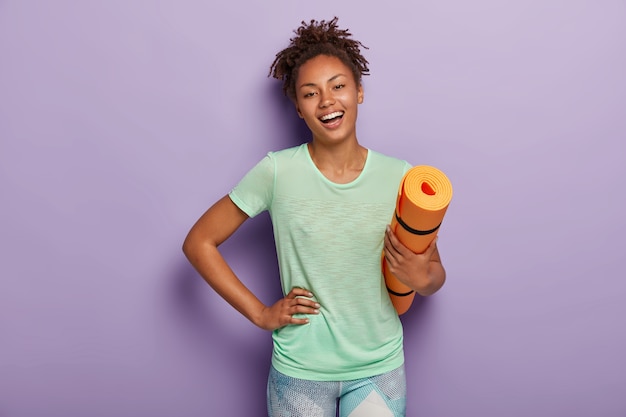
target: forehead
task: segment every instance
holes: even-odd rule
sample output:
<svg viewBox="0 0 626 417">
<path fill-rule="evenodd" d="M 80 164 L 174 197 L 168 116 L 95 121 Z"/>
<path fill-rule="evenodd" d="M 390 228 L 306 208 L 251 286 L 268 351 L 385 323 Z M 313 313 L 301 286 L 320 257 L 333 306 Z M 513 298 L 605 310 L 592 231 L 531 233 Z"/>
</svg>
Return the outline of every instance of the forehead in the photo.
<svg viewBox="0 0 626 417">
<path fill-rule="evenodd" d="M 334 56 L 324 55 L 319 55 L 308 60 L 303 64 L 300 67 L 298 72 L 297 85 L 325 82 L 338 75 L 351 76 L 352 74 L 351 69 L 338 58 Z"/>
</svg>

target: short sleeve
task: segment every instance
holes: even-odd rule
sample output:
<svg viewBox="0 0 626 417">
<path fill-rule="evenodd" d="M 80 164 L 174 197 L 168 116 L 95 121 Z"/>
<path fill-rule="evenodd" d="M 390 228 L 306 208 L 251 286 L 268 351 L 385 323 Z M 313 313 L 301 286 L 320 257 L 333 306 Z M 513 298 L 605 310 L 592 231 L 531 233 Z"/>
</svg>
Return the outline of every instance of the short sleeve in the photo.
<svg viewBox="0 0 626 417">
<path fill-rule="evenodd" d="M 230 192 L 229 196 L 236 205 L 250 217 L 254 217 L 264 211 L 269 209 L 273 196 L 275 181 L 275 163 L 270 153 L 252 168 Z"/>
</svg>

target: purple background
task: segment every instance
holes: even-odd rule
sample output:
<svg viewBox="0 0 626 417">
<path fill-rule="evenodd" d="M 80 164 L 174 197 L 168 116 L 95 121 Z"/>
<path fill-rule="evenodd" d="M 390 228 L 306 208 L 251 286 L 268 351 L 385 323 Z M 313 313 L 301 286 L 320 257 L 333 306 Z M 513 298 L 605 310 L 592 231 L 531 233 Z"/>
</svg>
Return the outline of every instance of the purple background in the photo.
<svg viewBox="0 0 626 417">
<path fill-rule="evenodd" d="M 421 164 L 435 165 L 450 176 L 455 194 L 440 233 L 440 248 L 449 278 L 441 292 L 414 305 L 402 319 L 405 325 L 410 417 L 626 416 L 626 287 L 623 269 L 626 173 L 626 3 L 617 0 L 443 1 L 364 3 L 360 1 L 322 2 L 94 1 L 4 1 L 0 5 L 0 417 L 76 417 L 263 416 L 271 335 L 254 327 L 217 296 L 189 266 L 179 248 L 190 226 L 211 203 L 226 193 L 267 151 L 297 144 L 309 137 L 289 102 L 281 96 L 280 84 L 266 77 L 270 63 L 302 19 L 330 19 L 335 14 L 367 47 L 372 75 L 365 79 L 365 103 L 360 107 L 359 140 L 368 147 Z M 222 248 L 237 273 L 267 304 L 278 298 L 277 269 L 268 215 L 247 222 Z"/>
</svg>

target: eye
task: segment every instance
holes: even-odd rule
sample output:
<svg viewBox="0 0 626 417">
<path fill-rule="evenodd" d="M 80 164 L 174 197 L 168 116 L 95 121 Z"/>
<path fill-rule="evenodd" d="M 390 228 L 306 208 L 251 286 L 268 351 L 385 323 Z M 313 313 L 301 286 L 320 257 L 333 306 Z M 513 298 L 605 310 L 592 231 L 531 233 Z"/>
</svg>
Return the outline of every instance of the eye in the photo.
<svg viewBox="0 0 626 417">
<path fill-rule="evenodd" d="M 339 84 L 334 87 L 337 90 L 341 89 L 345 87 L 345 84 Z"/>
<path fill-rule="evenodd" d="M 309 98 L 314 96 L 315 94 L 315 92 L 306 92 L 308 93 L 304 93 L 303 97 L 305 98 Z"/>
</svg>

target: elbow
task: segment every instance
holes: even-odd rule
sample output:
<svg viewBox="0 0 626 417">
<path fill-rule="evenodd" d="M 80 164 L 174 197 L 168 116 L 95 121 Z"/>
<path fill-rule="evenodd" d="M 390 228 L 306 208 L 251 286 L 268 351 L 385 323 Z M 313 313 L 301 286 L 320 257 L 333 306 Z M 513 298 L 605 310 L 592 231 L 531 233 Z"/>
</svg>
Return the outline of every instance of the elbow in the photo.
<svg viewBox="0 0 626 417">
<path fill-rule="evenodd" d="M 183 241 L 182 248 L 181 248 L 184 255 L 188 258 L 189 256 L 190 249 L 190 245 L 187 238 Z"/>
<path fill-rule="evenodd" d="M 446 279 L 446 275 L 445 270 L 442 268 L 435 273 L 429 274 L 428 278 L 422 281 L 413 289 L 420 295 L 425 297 L 432 295 L 441 289 L 444 284 Z"/>
<path fill-rule="evenodd" d="M 185 239 L 182 245 L 182 252 L 191 263 L 195 265 L 199 259 L 203 258 L 209 250 L 217 247 L 214 242 L 201 234 L 192 230 Z"/>
<path fill-rule="evenodd" d="M 198 244 L 191 231 L 186 237 L 182 245 L 182 251 L 184 255 L 185 255 L 187 259 L 191 259 L 192 255 L 195 251 L 196 248 Z"/>
<path fill-rule="evenodd" d="M 434 294 L 435 293 L 442 287 L 444 282 L 436 282 L 432 281 L 415 289 L 415 292 L 421 296 L 426 297 Z"/>
</svg>

